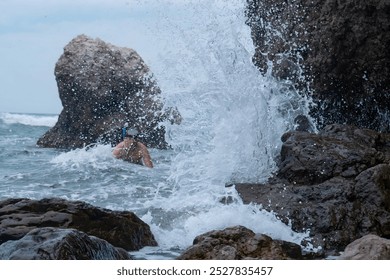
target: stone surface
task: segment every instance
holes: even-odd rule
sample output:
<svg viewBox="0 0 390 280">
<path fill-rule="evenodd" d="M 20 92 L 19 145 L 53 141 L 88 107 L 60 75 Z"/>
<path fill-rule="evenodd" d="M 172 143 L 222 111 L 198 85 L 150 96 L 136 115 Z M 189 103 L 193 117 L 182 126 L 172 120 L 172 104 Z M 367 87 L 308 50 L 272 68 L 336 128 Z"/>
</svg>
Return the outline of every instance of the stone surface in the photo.
<svg viewBox="0 0 390 280">
<path fill-rule="evenodd" d="M 193 260 L 229 260 L 252 259 L 302 259 L 302 255 L 300 246 L 296 244 L 279 240 L 274 240 L 268 236 L 263 234 L 256 234 L 252 231 L 242 226 L 237 226 L 219 230 L 211 231 L 198 236 L 194 240 L 193 245 L 184 252 L 178 259 Z"/>
<path fill-rule="evenodd" d="M 390 154 L 388 148 L 389 135 L 378 133 L 372 130 L 364 129 L 359 129 L 353 126 L 339 125 L 328 125 L 317 134 L 297 131 L 293 132 L 289 132 L 282 136 L 281 162 L 279 168 L 279 177 L 287 179 L 291 182 L 306 184 L 320 183 L 335 176 L 354 177 L 364 170 L 368 168 L 384 162 L 389 162 L 388 157 Z"/>
<path fill-rule="evenodd" d="M 128 253 L 123 249 L 114 247 L 106 241 L 73 229 L 63 229 L 46 227 L 32 230 L 21 239 L 8 241 L 0 245 L 0 259 L 5 260 L 127 260 L 131 259 Z"/>
<path fill-rule="evenodd" d="M 390 236 L 390 178 L 389 141 L 388 134 L 382 134 L 345 125 L 328 126 L 318 134 L 312 134 L 304 132 L 292 132 L 284 135 L 281 160 L 279 173 L 264 184 L 235 184 L 236 189 L 245 203 L 255 203 L 267 210 L 272 211 L 286 224 L 291 223 L 292 229 L 298 232 L 310 231 L 310 236 L 315 247 L 321 247 L 327 255 L 341 251 L 351 242 L 371 232 L 383 237 Z"/>
<path fill-rule="evenodd" d="M 180 123 L 181 119 L 180 114 L 172 108 L 163 109 L 164 104 L 161 96 L 161 92 L 150 70 L 140 56 L 133 49 L 115 46 L 98 39 L 93 39 L 83 35 L 79 35 L 66 45 L 63 53 L 57 62 L 55 68 L 55 76 L 63 109 L 55 126 L 39 139 L 37 145 L 44 147 L 67 148 L 79 148 L 99 141 L 113 143 L 118 142 L 121 135 L 121 129 L 126 122 L 132 127 L 138 129 L 141 133 L 141 140 L 149 147 L 166 148 L 165 133 L 164 127 L 160 125 L 162 121 L 169 119 L 173 123 Z"/>
<path fill-rule="evenodd" d="M 134 213 L 126 211 L 113 211 L 93 206 L 84 202 L 78 201 L 69 201 L 62 199 L 53 198 L 49 199 L 36 200 L 24 199 L 9 199 L 0 201 L 0 244 L 10 240 L 16 240 L 20 239 L 33 229 L 44 227 L 71 228 L 78 230 L 105 240 L 114 246 L 123 248 L 130 251 L 139 249 L 145 246 L 156 246 L 157 244 L 150 230 L 149 226 L 137 217 Z"/>
<path fill-rule="evenodd" d="M 354 241 L 345 248 L 345 250 L 339 259 L 348 260 L 390 260 L 390 240 L 388 239 L 382 238 L 376 235 L 370 234 L 359 239 Z"/>
<path fill-rule="evenodd" d="M 312 112 L 323 125 L 334 123 L 345 123 L 377 130 L 390 131 L 390 126 L 387 120 L 390 113 L 390 3 L 386 0 L 347 0 L 343 1 L 333 0 L 324 1 L 316 0 L 248 0 L 248 24 L 251 28 L 256 51 L 254 61 L 262 72 L 270 71 L 279 79 L 292 81 L 294 85 L 304 91 L 308 90 L 318 105 Z M 272 69 L 267 68 L 272 64 Z"/>
</svg>

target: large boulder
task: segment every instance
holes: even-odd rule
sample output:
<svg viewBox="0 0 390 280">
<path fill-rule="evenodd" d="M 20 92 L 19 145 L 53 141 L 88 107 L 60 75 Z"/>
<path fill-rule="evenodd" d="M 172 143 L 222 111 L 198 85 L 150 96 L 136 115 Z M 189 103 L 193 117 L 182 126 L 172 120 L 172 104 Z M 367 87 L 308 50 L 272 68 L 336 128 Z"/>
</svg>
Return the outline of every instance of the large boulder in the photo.
<svg viewBox="0 0 390 280">
<path fill-rule="evenodd" d="M 322 248 L 325 254 L 333 254 L 343 250 L 351 242 L 371 232 L 383 237 L 390 236 L 390 139 L 388 134 L 383 134 L 370 130 L 343 125 L 326 126 L 319 134 L 303 132 L 292 132 L 284 135 L 278 174 L 263 184 L 236 184 L 236 189 L 245 203 L 256 203 L 266 210 L 274 212 L 279 218 L 287 224 L 291 224 L 293 230 L 300 232 L 309 231 L 313 246 Z"/>
<path fill-rule="evenodd" d="M 256 234 L 252 231 L 242 226 L 237 226 L 219 230 L 211 231 L 198 236 L 194 239 L 193 246 L 190 247 L 178 257 L 178 259 L 193 260 L 229 260 L 252 259 L 302 259 L 301 247 L 298 245 L 290 242 L 279 240 L 274 240 L 269 236 L 262 234 Z"/>
<path fill-rule="evenodd" d="M 320 183 L 326 180 L 340 175 L 347 178 L 356 176 L 361 172 L 368 168 L 389 161 L 390 152 L 387 145 L 390 141 L 390 135 L 380 133 L 367 129 L 361 129 L 352 126 L 340 125 L 335 124 L 326 126 L 317 134 L 299 131 L 288 132 L 282 136 L 283 145 L 282 145 L 278 176 L 287 179 L 291 182 L 303 184 L 307 184 Z"/>
<path fill-rule="evenodd" d="M 76 229 L 85 233 L 105 240 L 114 246 L 123 248 L 130 251 L 140 249 L 145 246 L 156 246 L 157 244 L 148 226 L 133 213 L 128 211 L 114 211 L 93 206 L 84 202 L 78 201 L 69 201 L 57 198 L 34 200 L 26 199 L 9 199 L 0 201 L 0 244 L 10 240 L 17 240 L 22 238 L 33 229 L 45 227 L 54 227 L 61 228 Z"/>
<path fill-rule="evenodd" d="M 314 0 L 296 0 L 292 1 L 278 0 L 248 0 L 248 23 L 252 30 L 252 35 L 256 49 L 254 61 L 262 72 L 270 71 L 279 79 L 288 80 L 303 91 L 309 88 L 309 92 L 313 97 L 318 106 L 313 109 L 313 113 L 321 124 L 325 125 L 333 123 L 346 123 L 377 130 L 390 131 L 388 119 L 390 111 L 390 2 L 382 0 L 330 0 L 324 1 Z"/>
<path fill-rule="evenodd" d="M 346 247 L 344 251 L 340 257 L 340 259 L 347 260 L 390 260 L 390 240 L 388 239 L 382 238 L 376 235 L 370 234 L 359 239 L 354 241 Z"/>
<path fill-rule="evenodd" d="M 67 148 L 79 148 L 98 141 L 114 143 L 118 142 L 121 135 L 120 130 L 127 122 L 130 127 L 137 128 L 141 133 L 143 142 L 151 147 L 166 148 L 167 144 L 165 140 L 165 129 L 160 123 L 169 118 L 172 122 L 180 123 L 180 114 L 172 108 L 163 109 L 164 103 L 161 96 L 161 92 L 151 72 L 143 60 L 133 49 L 115 46 L 98 39 L 93 39 L 83 35 L 79 35 L 66 45 L 63 53 L 57 62 L 55 68 L 55 76 L 63 109 L 55 126 L 38 140 L 38 145 L 44 147 Z"/>
<path fill-rule="evenodd" d="M 5 260 L 127 260 L 132 259 L 124 249 L 114 247 L 106 241 L 73 229 L 63 229 L 47 227 L 48 228 L 39 228 L 32 230 L 21 239 L 8 241 L 0 245 L 0 259 Z"/>
</svg>

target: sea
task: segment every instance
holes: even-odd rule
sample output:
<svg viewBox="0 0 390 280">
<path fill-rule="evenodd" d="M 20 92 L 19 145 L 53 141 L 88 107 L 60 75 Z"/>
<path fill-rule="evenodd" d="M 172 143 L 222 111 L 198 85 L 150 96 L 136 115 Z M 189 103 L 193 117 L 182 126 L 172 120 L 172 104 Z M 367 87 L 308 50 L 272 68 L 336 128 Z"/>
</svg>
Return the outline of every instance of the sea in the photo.
<svg viewBox="0 0 390 280">
<path fill-rule="evenodd" d="M 37 147 L 37 140 L 56 123 L 59 114 L 41 114 L 0 112 L 0 199 L 15 198 L 38 199 L 52 197 L 84 201 L 96 206 L 116 210 L 134 211 L 149 226 L 159 245 L 155 247 L 146 247 L 130 254 L 139 259 L 174 259 L 190 246 L 197 235 L 210 231 L 237 225 L 242 225 L 258 233 L 266 234 L 275 239 L 280 239 L 300 244 L 302 240 L 308 240 L 305 250 L 316 250 L 310 245 L 309 232 L 294 232 L 289 225 L 282 223 L 273 213 L 263 210 L 261 205 L 243 204 L 234 186 L 240 182 L 263 183 L 277 170 L 277 158 L 280 152 L 282 134 L 294 128 L 294 118 L 298 115 L 308 115 L 310 100 L 286 81 L 278 81 L 268 73 L 262 75 L 252 62 L 254 50 L 249 27 L 245 23 L 246 0 L 222 1 L 218 0 L 202 1 L 189 0 L 182 5 L 182 10 L 174 13 L 168 8 L 153 16 L 160 17 L 158 26 L 151 26 L 150 33 L 159 43 L 155 56 L 145 59 L 162 90 L 165 105 L 177 107 L 184 119 L 180 125 L 162 123 L 166 128 L 166 138 L 171 148 L 166 150 L 150 149 L 155 168 L 151 169 L 118 160 L 112 157 L 112 146 L 98 143 L 93 147 L 69 150 Z"/>
</svg>

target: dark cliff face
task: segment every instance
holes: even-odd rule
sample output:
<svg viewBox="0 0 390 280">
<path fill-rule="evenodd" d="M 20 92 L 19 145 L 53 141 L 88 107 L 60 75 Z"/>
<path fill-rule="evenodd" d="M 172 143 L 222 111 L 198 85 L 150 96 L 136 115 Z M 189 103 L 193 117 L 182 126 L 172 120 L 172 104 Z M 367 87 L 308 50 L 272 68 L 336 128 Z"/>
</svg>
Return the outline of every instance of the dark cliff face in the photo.
<svg viewBox="0 0 390 280">
<path fill-rule="evenodd" d="M 345 123 L 383 131 L 389 131 L 390 127 L 387 120 L 390 113 L 390 2 L 383 0 L 348 0 L 344 1 L 330 0 L 324 1 L 314 0 L 248 0 L 247 14 L 248 18 L 248 24 L 251 28 L 256 51 L 254 62 L 263 73 L 269 70 L 278 78 L 292 80 L 302 93 L 311 95 L 317 105 L 311 110 L 321 126 L 331 123 Z M 271 64 L 273 69 L 268 69 Z"/>
<path fill-rule="evenodd" d="M 126 123 L 142 132 L 143 137 L 142 141 L 150 147 L 165 148 L 167 144 L 164 137 L 165 131 L 159 124 L 170 114 L 180 118 L 178 113 L 173 110 L 163 110 L 164 103 L 161 97 L 161 92 L 149 69 L 142 59 L 133 49 L 114 46 L 99 39 L 93 39 L 81 34 L 75 38 L 64 48 L 64 52 L 56 63 L 55 73 L 59 94 L 63 107 L 57 124 L 38 141 L 38 145 L 45 147 L 68 148 L 82 147 L 99 141 L 116 143 L 121 134 L 120 129 Z"/>
</svg>

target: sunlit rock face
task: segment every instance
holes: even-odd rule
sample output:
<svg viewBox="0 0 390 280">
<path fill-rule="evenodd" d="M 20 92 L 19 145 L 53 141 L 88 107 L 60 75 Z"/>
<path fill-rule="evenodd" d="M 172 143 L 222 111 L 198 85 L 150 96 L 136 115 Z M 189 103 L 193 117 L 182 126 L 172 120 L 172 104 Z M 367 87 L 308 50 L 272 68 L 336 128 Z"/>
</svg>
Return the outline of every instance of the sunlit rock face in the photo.
<svg viewBox="0 0 390 280">
<path fill-rule="evenodd" d="M 76 148 L 98 142 L 104 142 L 117 143 L 120 137 L 120 130 L 126 122 L 131 127 L 137 128 L 142 134 L 142 139 L 149 147 L 163 148 L 167 146 L 164 136 L 165 130 L 161 122 L 171 117 L 171 122 L 180 122 L 180 115 L 173 109 L 163 109 L 164 103 L 161 97 L 161 91 L 148 67 L 136 51 L 129 48 L 115 46 L 98 39 L 93 39 L 83 35 L 79 35 L 66 45 L 62 54 L 55 66 L 55 76 L 63 109 L 55 126 L 38 140 L 38 145 L 45 147 L 68 148 Z"/>
<path fill-rule="evenodd" d="M 390 131 L 388 119 L 390 110 L 390 2 L 381 0 L 347 0 L 343 1 L 333 0 L 326 1 L 312 0 L 248 0 L 247 16 L 256 49 L 254 61 L 262 72 L 270 72 L 277 78 L 289 81 L 303 92 L 308 92 L 313 98 L 317 106 L 313 108 L 312 112 L 321 126 L 334 123 L 344 123 L 384 131 Z"/>
</svg>

